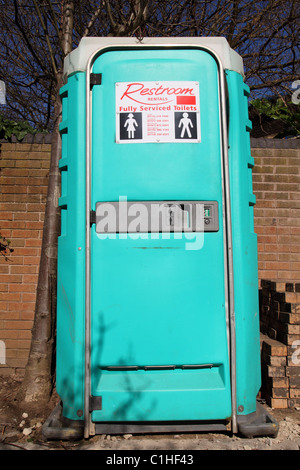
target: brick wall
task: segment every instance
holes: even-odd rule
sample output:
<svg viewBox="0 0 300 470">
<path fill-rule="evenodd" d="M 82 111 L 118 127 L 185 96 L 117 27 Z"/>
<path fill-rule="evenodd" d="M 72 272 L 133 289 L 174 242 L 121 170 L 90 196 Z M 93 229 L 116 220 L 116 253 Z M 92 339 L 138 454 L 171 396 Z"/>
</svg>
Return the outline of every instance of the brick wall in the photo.
<svg viewBox="0 0 300 470">
<path fill-rule="evenodd" d="M 284 408 L 299 403 L 299 371 L 292 362 L 292 341 L 298 341 L 300 322 L 298 316 L 300 309 L 298 288 L 300 281 L 300 195 L 299 188 L 300 140 L 251 139 L 251 144 L 255 165 L 253 172 L 253 185 L 257 200 L 255 208 L 255 230 L 258 235 L 258 251 L 261 309 L 262 349 L 263 394 L 270 405 Z M 0 232 L 11 239 L 14 250 L 8 263 L 0 256 L 0 360 L 4 344 L 6 351 L 6 365 L 0 365 L 0 374 L 13 372 L 23 374 L 29 351 L 35 304 L 35 293 L 38 273 L 50 153 L 50 142 L 47 137 L 36 136 L 31 142 L 29 136 L 21 143 L 2 143 L 0 158 Z M 291 304 L 291 294 L 294 300 Z"/>
<path fill-rule="evenodd" d="M 49 137 L 36 138 L 31 144 L 28 139 L 21 143 L 1 143 L 0 154 L 0 233 L 11 240 L 11 247 L 15 250 L 9 257 L 9 261 L 5 261 L 4 257 L 0 256 L 0 348 L 2 360 L 6 365 L 0 364 L 0 374 L 22 373 L 27 361 L 31 337 L 31 330 L 34 316 L 37 279 L 38 275 L 44 213 L 47 189 L 51 144 L 44 141 L 49 141 Z"/>
<path fill-rule="evenodd" d="M 258 238 L 258 253 L 260 310 L 262 384 L 261 395 L 272 408 L 288 408 L 300 405 L 300 209 L 300 144 L 299 140 L 277 140 L 253 139 L 251 143 L 252 149 L 251 153 L 255 160 L 255 166 L 253 170 L 253 188 L 256 195 L 257 203 L 254 210 L 255 222 L 255 228 Z"/>
<path fill-rule="evenodd" d="M 257 202 L 254 210 L 255 228 L 258 238 L 259 279 L 280 280 L 285 281 L 300 282 L 300 193 L 299 189 L 300 179 L 300 141 L 292 139 L 275 140 L 267 139 L 252 139 L 252 155 L 256 161 L 253 170 L 253 188 Z"/>
<path fill-rule="evenodd" d="M 274 408 L 291 408 L 296 406 L 300 407 L 300 283 L 288 283 L 265 280 L 261 280 L 260 301 L 260 327 L 262 334 L 262 394 L 268 404 Z"/>
</svg>

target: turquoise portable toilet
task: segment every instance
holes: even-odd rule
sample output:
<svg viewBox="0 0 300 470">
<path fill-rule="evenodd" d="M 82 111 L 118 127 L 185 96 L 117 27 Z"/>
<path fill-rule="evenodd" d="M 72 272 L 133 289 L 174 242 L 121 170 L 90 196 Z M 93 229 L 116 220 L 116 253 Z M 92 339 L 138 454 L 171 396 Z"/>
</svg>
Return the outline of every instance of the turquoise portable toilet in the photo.
<svg viewBox="0 0 300 470">
<path fill-rule="evenodd" d="M 65 84 L 61 90 L 63 116 L 61 125 L 62 151 L 60 166 L 62 176 L 61 217 L 58 258 L 57 351 L 57 391 L 61 399 L 60 418 L 49 418 L 44 430 L 46 436 L 69 437 L 81 435 L 158 432 L 216 430 L 230 430 L 234 433 L 276 435 L 277 423 L 258 406 L 256 398 L 260 387 L 260 349 L 257 264 L 257 244 L 253 220 L 252 168 L 254 163 L 250 153 L 250 129 L 247 101 L 250 89 L 244 84 L 242 59 L 223 38 L 85 38 L 65 59 Z"/>
</svg>

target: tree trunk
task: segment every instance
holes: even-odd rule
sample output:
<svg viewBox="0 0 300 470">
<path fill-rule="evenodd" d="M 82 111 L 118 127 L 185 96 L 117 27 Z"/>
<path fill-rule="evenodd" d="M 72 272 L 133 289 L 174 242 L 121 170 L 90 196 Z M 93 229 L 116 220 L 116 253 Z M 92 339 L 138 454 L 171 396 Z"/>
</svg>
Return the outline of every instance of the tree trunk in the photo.
<svg viewBox="0 0 300 470">
<path fill-rule="evenodd" d="M 52 136 L 50 168 L 43 234 L 39 274 L 36 299 L 35 315 L 29 357 L 19 397 L 28 403 L 37 402 L 41 404 L 49 401 L 54 384 L 55 364 L 55 336 L 56 314 L 57 284 L 57 242 L 60 231 L 60 211 L 58 205 L 58 200 L 60 192 L 60 174 L 58 164 L 61 153 L 61 139 L 59 131 L 59 125 L 61 120 L 62 106 L 59 91 L 62 84 L 62 70 L 56 74 L 57 81 L 54 108 L 54 128 Z M 65 1 L 62 8 L 61 43 L 63 57 L 72 51 L 72 40 L 74 5 L 74 1 Z"/>
<path fill-rule="evenodd" d="M 61 78 L 59 76 L 56 94 L 55 109 L 55 123 L 52 138 L 50 167 L 48 183 L 48 191 L 46 205 L 38 283 L 36 295 L 36 302 L 34 323 L 32 332 L 31 348 L 22 386 L 22 396 L 26 402 L 39 401 L 49 401 L 54 382 L 54 356 L 56 305 L 57 240 L 60 232 L 60 213 L 58 205 L 58 199 L 60 192 L 60 173 L 58 167 L 58 163 L 61 153 L 61 138 L 59 132 L 59 126 L 62 108 L 59 92 Z"/>
</svg>

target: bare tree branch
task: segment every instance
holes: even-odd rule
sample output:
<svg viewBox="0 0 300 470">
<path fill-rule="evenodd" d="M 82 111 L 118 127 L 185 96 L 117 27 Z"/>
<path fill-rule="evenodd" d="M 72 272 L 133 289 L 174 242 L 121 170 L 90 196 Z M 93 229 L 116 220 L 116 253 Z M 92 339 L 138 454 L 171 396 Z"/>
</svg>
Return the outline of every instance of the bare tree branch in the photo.
<svg viewBox="0 0 300 470">
<path fill-rule="evenodd" d="M 67 0 L 60 2 L 52 0 L 12 0 L 0 0 L 0 23 L 3 33 L 0 39 L 0 58 L 1 62 L 0 79 L 7 80 L 7 105 L 4 111 L 9 118 L 17 117 L 18 109 L 23 116 L 27 111 L 31 124 L 41 127 L 49 123 L 51 131 L 53 124 L 53 97 L 48 94 L 49 88 L 53 89 L 57 79 L 55 74 L 62 68 L 64 56 L 75 47 L 83 36 L 136 36 L 140 38 L 147 36 L 225 36 L 233 48 L 243 57 L 247 82 L 255 93 L 273 93 L 272 82 L 278 92 L 284 93 L 288 80 L 294 81 L 300 77 L 300 50 L 299 39 L 300 33 L 300 13 L 297 0 L 271 0 L 263 2 L 232 0 L 184 0 L 178 3 L 171 0 L 74 0 L 71 15 L 74 19 L 67 34 L 70 41 L 66 48 L 63 47 L 63 20 L 60 8 Z M 17 104 L 12 105 L 12 98 L 18 95 L 17 88 L 26 89 L 28 96 L 21 93 L 17 100 Z M 35 109 L 29 95 L 40 101 L 40 114 Z M 49 106 L 52 111 L 49 121 Z"/>
<path fill-rule="evenodd" d="M 101 7 L 101 1 L 99 7 L 95 10 L 92 16 L 92 17 L 89 22 L 83 33 L 83 37 L 88 36 L 90 32 L 90 31 L 94 24 L 100 14 L 102 8 Z"/>
<path fill-rule="evenodd" d="M 39 7 L 36 1 L 37 0 L 33 0 L 36 11 L 45 35 L 46 40 L 52 65 L 54 74 L 56 75 L 57 73 L 57 69 L 53 52 L 50 42 L 48 31 L 47 29 L 44 21 Z"/>
</svg>

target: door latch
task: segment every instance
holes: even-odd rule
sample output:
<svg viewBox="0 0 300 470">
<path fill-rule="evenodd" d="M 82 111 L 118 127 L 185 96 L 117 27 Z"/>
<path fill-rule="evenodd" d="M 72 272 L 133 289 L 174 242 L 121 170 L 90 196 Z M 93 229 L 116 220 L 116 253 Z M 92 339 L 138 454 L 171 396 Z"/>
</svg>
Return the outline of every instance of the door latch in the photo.
<svg viewBox="0 0 300 470">
<path fill-rule="evenodd" d="M 102 81 L 102 74 L 100 73 L 91 73 L 90 76 L 90 86 L 92 89 L 92 86 L 97 85 L 101 85 Z"/>
</svg>

